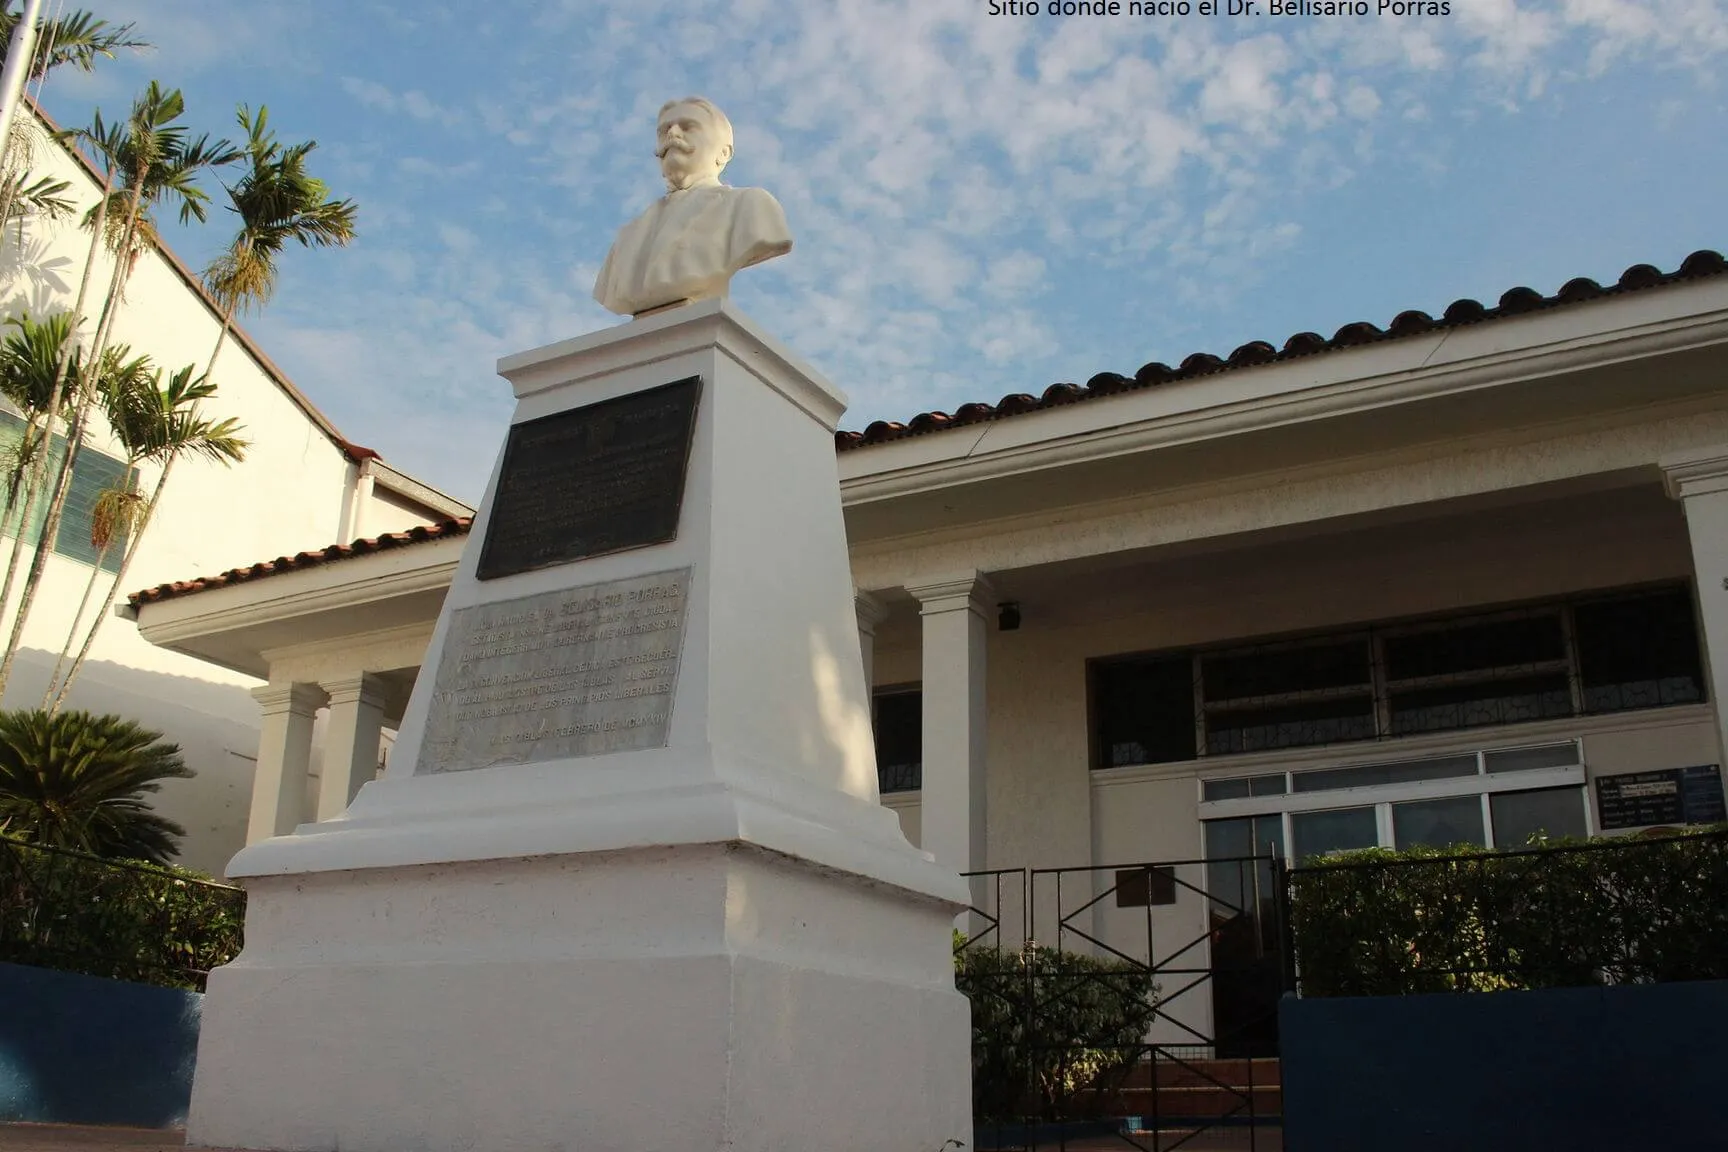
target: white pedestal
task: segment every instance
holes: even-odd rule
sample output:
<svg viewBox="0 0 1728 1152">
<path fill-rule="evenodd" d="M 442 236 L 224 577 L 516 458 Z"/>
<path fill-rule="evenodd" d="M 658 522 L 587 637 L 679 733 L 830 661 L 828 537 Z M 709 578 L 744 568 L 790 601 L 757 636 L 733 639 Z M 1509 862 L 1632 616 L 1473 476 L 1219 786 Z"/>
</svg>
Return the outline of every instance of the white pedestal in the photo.
<svg viewBox="0 0 1728 1152">
<path fill-rule="evenodd" d="M 905 842 L 893 813 L 880 807 L 831 436 L 845 399 L 723 301 L 708 301 L 503 361 L 518 398 L 515 424 L 695 376 L 703 381 L 675 540 L 485 581 L 475 576 L 500 480 L 497 469 L 458 569 L 385 779 L 365 786 L 345 816 L 248 847 L 228 869 L 250 891 L 245 952 L 209 979 L 188 1133 L 191 1144 L 332 1152 L 709 1149 L 934 1152 L 950 1139 L 970 1141 L 969 1008 L 953 985 L 950 924 L 967 899 L 964 883 Z M 687 569 L 681 647 L 662 746 L 446 771 L 447 759 L 422 739 L 452 701 L 433 686 L 461 609 Z"/>
</svg>

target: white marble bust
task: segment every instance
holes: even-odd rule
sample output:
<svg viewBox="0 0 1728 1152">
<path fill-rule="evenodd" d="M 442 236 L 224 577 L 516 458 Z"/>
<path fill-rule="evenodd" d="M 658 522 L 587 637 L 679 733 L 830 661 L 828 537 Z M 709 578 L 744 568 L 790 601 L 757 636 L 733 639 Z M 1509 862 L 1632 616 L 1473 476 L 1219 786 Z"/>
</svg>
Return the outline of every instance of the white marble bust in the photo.
<svg viewBox="0 0 1728 1152">
<path fill-rule="evenodd" d="M 656 153 L 669 191 L 620 231 L 597 278 L 593 297 L 614 314 L 636 315 L 702 299 L 726 295 L 731 277 L 742 269 L 788 253 L 793 243 L 782 209 L 772 195 L 759 188 L 734 188 L 720 183 L 720 174 L 733 155 L 733 130 L 725 114 L 701 96 L 669 101 L 659 112 Z"/>
</svg>

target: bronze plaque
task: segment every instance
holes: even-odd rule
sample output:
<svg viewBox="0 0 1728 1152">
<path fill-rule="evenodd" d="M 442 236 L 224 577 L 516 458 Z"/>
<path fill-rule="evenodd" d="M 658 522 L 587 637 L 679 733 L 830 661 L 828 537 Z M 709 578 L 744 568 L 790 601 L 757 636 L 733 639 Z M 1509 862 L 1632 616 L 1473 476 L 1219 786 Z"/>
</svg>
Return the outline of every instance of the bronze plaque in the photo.
<svg viewBox="0 0 1728 1152">
<path fill-rule="evenodd" d="M 701 383 L 700 376 L 513 425 L 510 431 L 476 576 L 482 581 L 670 541 L 676 537 Z"/>
</svg>

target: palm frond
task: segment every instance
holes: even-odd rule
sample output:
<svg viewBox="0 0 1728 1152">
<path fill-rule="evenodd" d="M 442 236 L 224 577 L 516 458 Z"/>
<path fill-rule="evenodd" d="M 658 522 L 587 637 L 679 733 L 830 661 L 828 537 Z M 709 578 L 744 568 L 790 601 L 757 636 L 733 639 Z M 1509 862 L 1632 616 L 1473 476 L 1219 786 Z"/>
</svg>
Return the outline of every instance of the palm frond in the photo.
<svg viewBox="0 0 1728 1152">
<path fill-rule="evenodd" d="M 6 821 L 9 831 L 35 842 L 79 849 L 105 856 L 165 862 L 175 854 L 184 830 L 148 809 L 145 797 L 160 790 L 161 780 L 193 777 L 176 745 L 162 741 L 162 735 L 123 718 L 72 711 L 57 713 L 19 710 L 0 712 L 0 821 Z"/>
<path fill-rule="evenodd" d="M 74 10 L 55 19 L 43 19 L 38 22 L 37 45 L 29 77 L 38 81 L 58 67 L 71 65 L 84 72 L 92 71 L 98 58 L 114 58 L 119 51 L 149 48 L 150 44 L 133 36 L 134 24 L 112 26 L 85 10 Z M 0 39 L 9 42 L 21 15 L 8 0 L 0 9 Z"/>
<path fill-rule="evenodd" d="M 317 147 L 315 140 L 282 145 L 268 126 L 268 108 L 260 106 L 255 116 L 248 106 L 241 105 L 236 118 L 246 137 L 241 152 L 246 165 L 241 177 L 227 188 L 231 211 L 240 217 L 240 228 L 232 243 L 205 271 L 205 284 L 224 307 L 247 310 L 266 301 L 274 292 L 277 277 L 275 259 L 291 241 L 306 247 L 342 246 L 354 240 L 357 209 L 353 201 L 332 199 L 327 184 L 306 172 L 306 159 Z"/>
<path fill-rule="evenodd" d="M 40 216 L 50 220 L 66 219 L 76 211 L 76 203 L 60 194 L 70 190 L 70 183 L 45 177 L 31 181 L 28 173 L 22 173 L 12 179 L 8 198 L 10 218 L 19 220 L 32 216 Z"/>
</svg>

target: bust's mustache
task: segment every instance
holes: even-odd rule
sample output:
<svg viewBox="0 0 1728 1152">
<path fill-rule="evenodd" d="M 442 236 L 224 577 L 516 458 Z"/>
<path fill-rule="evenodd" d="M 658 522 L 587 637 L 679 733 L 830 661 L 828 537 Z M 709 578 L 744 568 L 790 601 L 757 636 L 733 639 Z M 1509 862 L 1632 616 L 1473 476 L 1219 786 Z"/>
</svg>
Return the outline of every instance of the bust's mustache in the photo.
<svg viewBox="0 0 1728 1152">
<path fill-rule="evenodd" d="M 681 140 L 670 140 L 656 148 L 656 157 L 663 159 L 669 152 L 677 151 L 687 155 L 691 154 L 694 149 L 688 142 Z"/>
</svg>

